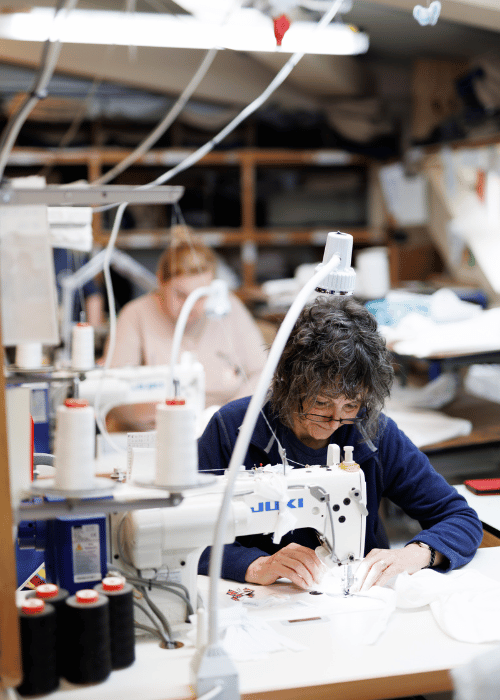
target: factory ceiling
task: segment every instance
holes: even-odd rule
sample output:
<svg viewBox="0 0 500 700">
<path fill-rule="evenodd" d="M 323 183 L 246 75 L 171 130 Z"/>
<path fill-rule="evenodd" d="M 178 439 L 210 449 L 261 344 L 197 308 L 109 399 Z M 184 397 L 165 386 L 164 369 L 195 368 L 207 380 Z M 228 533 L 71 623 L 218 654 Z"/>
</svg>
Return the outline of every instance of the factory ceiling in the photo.
<svg viewBox="0 0 500 700">
<path fill-rule="evenodd" d="M 499 54 L 500 8 L 499 0 L 443 0 L 440 18 L 435 26 L 420 26 L 411 13 L 417 0 L 346 0 L 340 19 L 366 32 L 371 40 L 368 53 L 357 56 L 305 55 L 284 83 L 273 95 L 269 105 L 290 112 L 326 110 L 332 117 L 337 105 L 363 100 L 368 113 L 373 109 L 391 119 L 404 119 L 410 109 L 412 67 L 417 59 L 447 59 L 463 63 L 464 69 L 485 54 Z M 63 45 L 57 66 L 57 75 L 50 87 L 61 95 L 82 99 L 96 81 L 100 87 L 95 90 L 93 109 L 98 112 L 105 102 L 111 113 L 110 103 L 128 100 L 136 117 L 142 109 L 150 117 L 161 107 L 161 98 L 175 100 L 191 78 L 205 55 L 205 50 L 69 44 Z M 270 53 L 247 53 L 221 50 L 195 93 L 186 113 L 193 123 L 207 119 L 216 127 L 251 101 L 264 90 L 288 56 Z M 42 43 L 0 39 L 0 98 L 4 105 L 29 86 L 31 71 L 39 65 Z M 136 9 L 142 12 L 182 12 L 183 0 L 137 0 Z M 8 0 L 3 7 L 0 0 L 0 12 L 11 12 L 27 6 L 26 0 Z M 98 4 L 99 9 L 124 10 L 124 0 L 105 0 Z M 81 0 L 77 8 L 96 8 L 96 2 Z M 53 5 L 47 0 L 37 0 L 36 5 Z M 420 0 L 421 5 L 428 6 L 427 0 Z"/>
</svg>

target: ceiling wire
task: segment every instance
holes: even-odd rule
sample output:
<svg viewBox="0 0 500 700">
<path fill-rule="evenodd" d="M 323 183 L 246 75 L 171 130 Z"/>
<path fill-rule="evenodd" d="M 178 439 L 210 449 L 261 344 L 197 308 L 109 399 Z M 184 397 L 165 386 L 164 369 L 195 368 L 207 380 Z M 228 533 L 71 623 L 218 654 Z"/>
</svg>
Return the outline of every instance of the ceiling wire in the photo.
<svg viewBox="0 0 500 700">
<path fill-rule="evenodd" d="M 213 138 L 174 167 L 150 183 L 141 186 L 137 189 L 147 189 L 167 182 L 181 172 L 192 166 L 207 154 L 242 122 L 259 108 L 275 91 L 285 80 L 306 52 L 302 51 L 292 55 L 280 70 L 265 90 L 243 110 Z M 316 29 L 326 26 L 336 15 L 344 0 L 334 0 L 330 8 L 316 25 Z"/>
<path fill-rule="evenodd" d="M 88 108 L 94 96 L 101 85 L 103 79 L 96 77 L 93 82 L 81 106 L 69 127 L 62 137 L 56 149 L 56 154 L 61 151 L 71 143 L 75 137 L 88 112 Z M 38 174 L 46 178 L 54 170 L 56 157 L 52 163 L 43 167 Z"/>
<path fill-rule="evenodd" d="M 167 130 L 182 111 L 189 100 L 207 73 L 215 58 L 219 50 L 216 46 L 207 51 L 202 61 L 197 70 L 179 97 L 163 118 L 148 136 L 125 158 L 112 169 L 92 182 L 91 185 L 101 185 L 106 184 L 120 174 L 141 157 L 156 143 Z M 228 20 L 231 15 L 241 4 L 241 0 L 234 0 L 224 18 L 222 22 L 222 26 Z M 130 2 L 134 0 L 127 0 Z"/>
<path fill-rule="evenodd" d="M 16 111 L 9 120 L 2 134 L 0 142 L 0 181 L 2 181 L 7 162 L 18 135 L 25 121 L 38 102 L 46 96 L 46 89 L 55 69 L 63 43 L 58 39 L 48 38 L 44 45 L 42 60 L 34 86 Z M 66 0 L 65 4 L 57 6 L 52 28 L 56 28 L 60 19 L 65 17 L 77 4 L 78 0 Z"/>
<path fill-rule="evenodd" d="M 166 131 L 184 108 L 186 104 L 205 76 L 218 52 L 218 48 L 212 48 L 206 53 L 204 58 L 193 77 L 177 100 L 161 121 L 147 137 L 140 143 L 138 147 L 112 169 L 92 182 L 91 185 L 102 185 L 108 183 L 124 171 L 146 153 L 159 139 Z"/>
</svg>

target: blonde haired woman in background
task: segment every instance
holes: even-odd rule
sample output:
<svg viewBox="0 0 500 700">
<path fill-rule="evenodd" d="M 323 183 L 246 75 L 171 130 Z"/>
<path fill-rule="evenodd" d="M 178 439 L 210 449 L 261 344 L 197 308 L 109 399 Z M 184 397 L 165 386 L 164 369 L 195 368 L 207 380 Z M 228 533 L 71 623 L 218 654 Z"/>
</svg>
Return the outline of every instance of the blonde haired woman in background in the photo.
<svg viewBox="0 0 500 700">
<path fill-rule="evenodd" d="M 212 250 L 199 242 L 183 239 L 175 240 L 161 255 L 157 268 L 158 289 L 125 304 L 117 319 L 115 350 L 111 362 L 111 367 L 169 365 L 175 326 L 183 305 L 190 293 L 199 287 L 209 285 L 215 277 L 217 261 Z M 189 317 L 181 344 L 180 352 L 191 351 L 203 366 L 205 374 L 206 406 L 221 406 L 231 400 L 252 394 L 266 359 L 267 351 L 263 336 L 251 314 L 240 300 L 231 292 L 231 312 L 221 319 L 209 318 L 203 313 L 205 298 L 200 299 L 195 305 Z M 111 411 L 107 421 L 109 430 L 151 430 L 154 426 L 154 404 L 137 404 L 133 406 L 122 406 Z"/>
</svg>

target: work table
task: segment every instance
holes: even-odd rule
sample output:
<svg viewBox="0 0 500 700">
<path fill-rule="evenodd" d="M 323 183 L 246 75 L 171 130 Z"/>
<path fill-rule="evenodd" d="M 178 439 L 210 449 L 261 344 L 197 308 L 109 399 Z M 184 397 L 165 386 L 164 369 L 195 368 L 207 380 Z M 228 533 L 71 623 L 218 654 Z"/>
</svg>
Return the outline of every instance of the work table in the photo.
<svg viewBox="0 0 500 700">
<path fill-rule="evenodd" d="M 386 630 L 374 645 L 364 645 L 359 638 L 360 613 L 331 613 L 298 606 L 296 602 L 310 595 L 284 583 L 292 594 L 286 604 L 258 609 L 253 613 L 266 620 L 279 634 L 288 636 L 306 646 L 304 651 L 277 651 L 264 659 L 237 662 L 241 697 L 250 700 L 325 700 L 378 700 L 389 697 L 430 693 L 451 690 L 449 670 L 496 646 L 492 644 L 470 644 L 457 641 L 447 636 L 437 625 L 428 606 L 410 610 L 396 610 L 391 616 Z M 163 650 L 155 640 L 142 641 L 137 644 L 137 659 L 130 668 L 113 672 L 106 682 L 91 686 L 74 686 L 62 681 L 60 690 L 39 698 L 46 700 L 123 700 L 141 698 L 145 700 L 177 700 L 196 697 L 190 686 L 190 663 L 195 649 L 184 636 L 189 625 L 183 625 L 178 634 L 188 643 L 176 650 Z M 471 564 L 466 566 L 500 582 L 500 548 L 479 549 Z M 228 588 L 242 586 L 233 582 L 219 581 L 221 597 L 227 593 Z M 259 595 L 273 594 L 282 584 L 266 587 L 257 587 Z M 207 591 L 207 578 L 199 577 L 200 591 Z M 305 621 L 286 624 L 289 619 Z"/>
</svg>

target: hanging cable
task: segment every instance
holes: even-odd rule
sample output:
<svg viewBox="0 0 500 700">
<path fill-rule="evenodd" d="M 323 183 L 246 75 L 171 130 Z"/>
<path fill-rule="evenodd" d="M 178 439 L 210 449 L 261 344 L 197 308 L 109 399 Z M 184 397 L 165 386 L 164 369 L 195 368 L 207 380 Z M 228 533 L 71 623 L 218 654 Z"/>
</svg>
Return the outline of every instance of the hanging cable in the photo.
<svg viewBox="0 0 500 700">
<path fill-rule="evenodd" d="M 213 138 L 182 161 L 176 166 L 152 182 L 138 187 L 135 189 L 148 189 L 161 184 L 171 179 L 194 164 L 210 151 L 228 135 L 245 119 L 258 109 L 283 82 L 303 56 L 305 52 L 298 52 L 289 59 L 264 91 L 249 105 L 245 108 Z M 127 203 L 120 203 L 115 218 L 111 235 L 106 248 L 104 274 L 108 298 L 113 300 L 113 304 L 108 303 L 110 314 L 110 324 L 109 343 L 101 380 L 102 382 L 106 372 L 110 365 L 116 341 L 116 313 L 109 270 L 109 263 L 118 232 Z M 108 433 L 98 409 L 101 391 L 98 387 L 95 405 L 98 425 L 106 440 L 117 452 L 124 452 L 112 439 Z M 316 25 L 318 29 L 328 24 L 334 17 L 344 0 L 334 0 L 330 9 Z"/>
<path fill-rule="evenodd" d="M 0 139 L 0 183 L 3 179 L 4 171 L 13 146 L 22 127 L 27 118 L 37 103 L 46 96 L 46 89 L 55 69 L 62 45 L 61 41 L 57 37 L 57 30 L 59 23 L 65 19 L 67 15 L 77 4 L 78 0 L 67 0 L 62 7 L 57 7 L 53 23 L 53 35 L 56 35 L 56 39 L 49 37 L 45 43 L 42 58 L 42 63 L 33 87 L 16 112 L 9 120 Z"/>
<path fill-rule="evenodd" d="M 144 189 L 165 183 L 200 160 L 237 127 L 243 121 L 257 110 L 275 91 L 285 80 L 306 52 L 297 52 L 291 56 L 265 90 L 214 137 L 204 145 L 191 154 L 176 166 L 152 182 L 139 188 Z M 344 0 L 334 0 L 329 11 L 325 13 L 315 27 L 318 29 L 330 23 L 338 11 Z"/>
<path fill-rule="evenodd" d="M 162 590 L 178 597 L 186 604 L 186 622 L 190 616 L 194 614 L 194 609 L 189 598 L 189 593 L 186 587 L 182 584 L 176 582 L 164 581 L 160 582 L 152 579 L 147 579 L 142 577 L 138 574 L 135 576 L 131 575 L 116 565 L 108 563 L 108 571 L 117 570 L 128 582 L 137 587 L 142 587 L 147 586 L 149 589 L 153 587 Z"/>
<path fill-rule="evenodd" d="M 163 135 L 171 125 L 183 109 L 190 98 L 205 76 L 213 61 L 218 52 L 218 48 L 211 48 L 206 54 L 195 74 L 174 104 L 161 121 L 147 137 L 140 143 L 138 147 L 119 163 L 106 173 L 89 184 L 94 185 L 102 185 L 108 183 L 124 171 L 131 165 L 144 155 Z"/>
<path fill-rule="evenodd" d="M 141 587 L 137 586 L 138 589 L 142 594 L 145 600 L 151 609 L 160 621 L 163 627 L 165 633 L 169 640 L 168 644 L 170 645 L 174 644 L 173 638 L 173 633 L 170 625 L 167 619 L 160 610 L 150 598 L 145 587 Z"/>
<path fill-rule="evenodd" d="M 167 632 L 163 630 L 159 623 L 154 617 L 147 609 L 147 608 L 137 601 L 135 599 L 133 602 L 134 606 L 141 610 L 148 618 L 154 625 L 165 644 L 169 645 L 172 643 L 171 639 L 171 635 Z"/>
<path fill-rule="evenodd" d="M 96 421 L 100 431 L 107 443 L 117 452 L 123 453 L 124 451 L 111 437 L 108 431 L 103 417 L 100 412 L 100 404 L 103 384 L 106 372 L 110 366 L 116 342 L 116 307 L 110 269 L 110 263 L 112 254 L 124 212 L 128 204 L 127 202 L 123 202 L 118 207 L 113 225 L 112 231 L 107 245 L 105 251 L 103 262 L 103 271 L 108 302 L 109 318 L 109 339 L 108 350 L 105 360 L 102 373 L 97 387 L 94 406 Z"/>
<path fill-rule="evenodd" d="M 207 51 L 201 63 L 193 76 L 183 91 L 167 113 L 150 134 L 124 159 L 109 171 L 92 182 L 91 185 L 102 185 L 108 183 L 120 174 L 141 157 L 161 138 L 184 108 L 191 97 L 207 73 L 215 58 L 219 50 L 216 46 Z M 232 14 L 241 4 L 241 0 L 235 0 L 222 21 L 223 26 Z"/>
<path fill-rule="evenodd" d="M 91 101 L 100 86 L 102 82 L 102 78 L 95 78 L 81 106 L 67 130 L 63 135 L 56 149 L 56 156 L 58 151 L 61 151 L 71 143 L 76 135 L 87 114 L 88 108 Z M 41 176 L 46 178 L 52 171 L 54 167 L 54 163 L 45 165 L 38 174 Z"/>
<path fill-rule="evenodd" d="M 181 590 L 176 590 L 175 583 L 151 581 L 151 580 L 127 576 L 127 581 L 132 584 L 136 585 L 146 585 L 151 586 L 172 594 L 180 598 L 186 604 L 186 618 L 194 614 L 194 610 L 189 600 L 188 595 L 181 592 Z"/>
<path fill-rule="evenodd" d="M 189 593 L 187 588 L 182 584 L 177 582 L 165 581 L 162 582 L 151 579 L 142 578 L 138 572 L 135 577 L 131 575 L 115 564 L 107 563 L 108 570 L 118 570 L 130 583 L 137 582 L 144 585 L 165 589 L 163 590 L 169 589 L 172 587 L 179 588 L 183 593 L 189 605 L 192 605 L 189 601 Z"/>
</svg>

